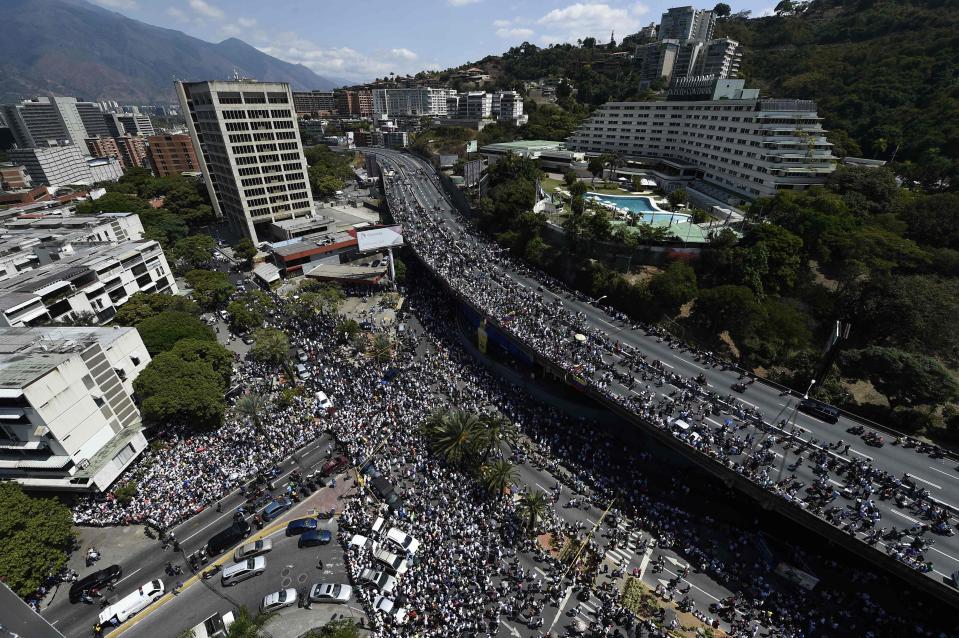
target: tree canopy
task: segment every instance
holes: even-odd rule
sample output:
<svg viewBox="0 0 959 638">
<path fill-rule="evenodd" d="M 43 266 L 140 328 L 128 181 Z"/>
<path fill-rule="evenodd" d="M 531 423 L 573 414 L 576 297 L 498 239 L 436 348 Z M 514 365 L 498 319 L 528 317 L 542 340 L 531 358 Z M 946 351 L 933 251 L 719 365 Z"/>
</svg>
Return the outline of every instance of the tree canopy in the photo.
<svg viewBox="0 0 959 638">
<path fill-rule="evenodd" d="M 187 339 L 205 341 L 215 341 L 215 336 L 212 329 L 193 315 L 177 311 L 163 311 L 145 319 L 135 325 L 151 356 L 170 350 L 182 339 Z"/>
<path fill-rule="evenodd" d="M 225 409 L 224 396 L 227 388 L 223 381 L 223 375 L 215 370 L 210 361 L 200 356 L 204 351 L 189 342 L 178 351 L 163 352 L 155 356 L 134 381 L 134 388 L 144 420 L 149 423 L 180 425 L 204 429 L 218 427 L 222 422 Z M 206 353 L 213 352 L 211 347 Z"/>
<path fill-rule="evenodd" d="M 68 507 L 55 498 L 38 498 L 26 495 L 18 483 L 3 480 L 0 484 L 0 537 L 3 541 L 0 545 L 0 579 L 16 593 L 21 596 L 26 596 L 35 592 L 48 575 L 58 573 L 67 563 L 70 553 L 74 548 L 75 538 L 72 513 Z"/>
</svg>

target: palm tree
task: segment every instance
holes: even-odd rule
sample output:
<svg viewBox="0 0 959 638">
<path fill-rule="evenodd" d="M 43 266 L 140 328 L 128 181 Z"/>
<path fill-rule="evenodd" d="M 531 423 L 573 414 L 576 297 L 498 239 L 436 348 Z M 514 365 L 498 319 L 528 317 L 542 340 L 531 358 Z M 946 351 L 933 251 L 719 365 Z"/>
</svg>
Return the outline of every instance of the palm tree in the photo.
<svg viewBox="0 0 959 638">
<path fill-rule="evenodd" d="M 370 347 L 370 351 L 374 359 L 378 363 L 386 363 L 392 359 L 392 343 L 389 338 L 385 335 L 380 334 L 375 337 Z"/>
<path fill-rule="evenodd" d="M 527 531 L 533 533 L 545 515 L 549 505 L 545 493 L 540 490 L 535 490 L 524 494 L 518 504 L 517 509 L 520 515 L 526 524 Z"/>
<path fill-rule="evenodd" d="M 480 431 L 477 438 L 477 451 L 482 457 L 482 462 L 485 464 L 493 450 L 497 448 L 502 438 L 503 432 L 507 425 L 506 421 L 502 416 L 496 415 L 484 415 L 480 420 L 483 427 Z"/>
<path fill-rule="evenodd" d="M 433 436 L 433 446 L 435 451 L 451 465 L 459 465 L 475 453 L 477 440 L 480 429 L 480 423 L 476 415 L 460 410 L 454 410 L 445 415 L 440 425 Z"/>
<path fill-rule="evenodd" d="M 498 496 L 503 496 L 507 488 L 511 487 L 515 482 L 518 476 L 518 472 L 515 466 L 505 459 L 501 459 L 486 465 L 482 466 L 481 474 L 481 478 L 484 485 L 491 494 Z"/>
<path fill-rule="evenodd" d="M 257 431 L 261 431 L 262 427 L 261 416 L 266 404 L 264 397 L 257 393 L 251 393 L 241 396 L 236 403 L 236 408 L 239 413 L 249 418 L 252 422 Z"/>
</svg>

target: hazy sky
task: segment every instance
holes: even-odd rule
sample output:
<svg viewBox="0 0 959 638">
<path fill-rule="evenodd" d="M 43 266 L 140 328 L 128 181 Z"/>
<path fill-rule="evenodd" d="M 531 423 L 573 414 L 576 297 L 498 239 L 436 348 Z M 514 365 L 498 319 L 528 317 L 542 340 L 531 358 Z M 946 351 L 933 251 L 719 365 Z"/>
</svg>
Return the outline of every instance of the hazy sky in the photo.
<svg viewBox="0 0 959 638">
<path fill-rule="evenodd" d="M 666 8 L 683 5 L 681 1 L 651 1 L 487 0 L 266 0 L 91 0 L 99 5 L 153 25 L 177 29 L 204 40 L 216 42 L 235 36 L 278 58 L 306 65 L 322 76 L 359 82 L 393 73 L 404 74 L 426 69 L 442 69 L 502 52 L 526 40 L 540 46 L 592 36 L 605 42 L 613 30 L 619 39 L 658 19 Z M 776 0 L 727 1 L 734 11 L 749 9 L 755 16 L 770 11 Z M 696 7 L 712 8 L 713 1 Z"/>
</svg>

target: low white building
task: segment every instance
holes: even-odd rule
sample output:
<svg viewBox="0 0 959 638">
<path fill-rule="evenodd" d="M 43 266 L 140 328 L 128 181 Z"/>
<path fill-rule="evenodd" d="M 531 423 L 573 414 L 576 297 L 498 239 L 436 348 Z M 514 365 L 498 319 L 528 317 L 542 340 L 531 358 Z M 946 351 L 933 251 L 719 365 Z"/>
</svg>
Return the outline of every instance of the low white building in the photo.
<svg viewBox="0 0 959 638">
<path fill-rule="evenodd" d="M 102 324 L 111 320 L 119 307 L 137 292 L 177 294 L 178 290 L 173 275 L 159 243 L 153 240 L 125 241 L 116 245 L 86 246 L 66 245 L 59 247 L 56 259 L 34 269 L 23 272 L 0 282 L 0 326 L 30 326 L 83 314 L 93 314 L 97 323 Z"/>
<path fill-rule="evenodd" d="M 68 245 L 75 249 L 86 245 L 118 244 L 122 242 L 142 239 L 144 231 L 139 216 L 133 213 L 102 213 L 95 216 L 76 216 L 67 206 L 47 211 L 39 211 L 29 216 L 13 218 L 0 221 L 0 282 L 59 259 Z"/>
<path fill-rule="evenodd" d="M 151 360 L 146 348 L 135 328 L 56 328 L 0 328 L 0 479 L 14 480 L 30 489 L 98 492 L 107 489 L 146 447 L 139 411 L 132 399 L 134 380 Z"/>
</svg>

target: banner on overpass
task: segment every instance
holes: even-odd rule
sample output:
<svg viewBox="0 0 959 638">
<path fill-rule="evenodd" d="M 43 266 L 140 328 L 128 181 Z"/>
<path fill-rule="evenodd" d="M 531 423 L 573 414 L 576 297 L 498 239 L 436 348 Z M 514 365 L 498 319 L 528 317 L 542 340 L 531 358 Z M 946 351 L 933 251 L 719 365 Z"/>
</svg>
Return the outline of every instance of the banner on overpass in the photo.
<svg viewBox="0 0 959 638">
<path fill-rule="evenodd" d="M 779 575 L 809 591 L 813 590 L 820 580 L 812 575 L 784 562 L 780 562 L 774 570 Z"/>
<path fill-rule="evenodd" d="M 403 245 L 402 226 L 392 226 L 357 232 L 358 251 L 362 252 L 367 252 L 380 249 Z"/>
</svg>

